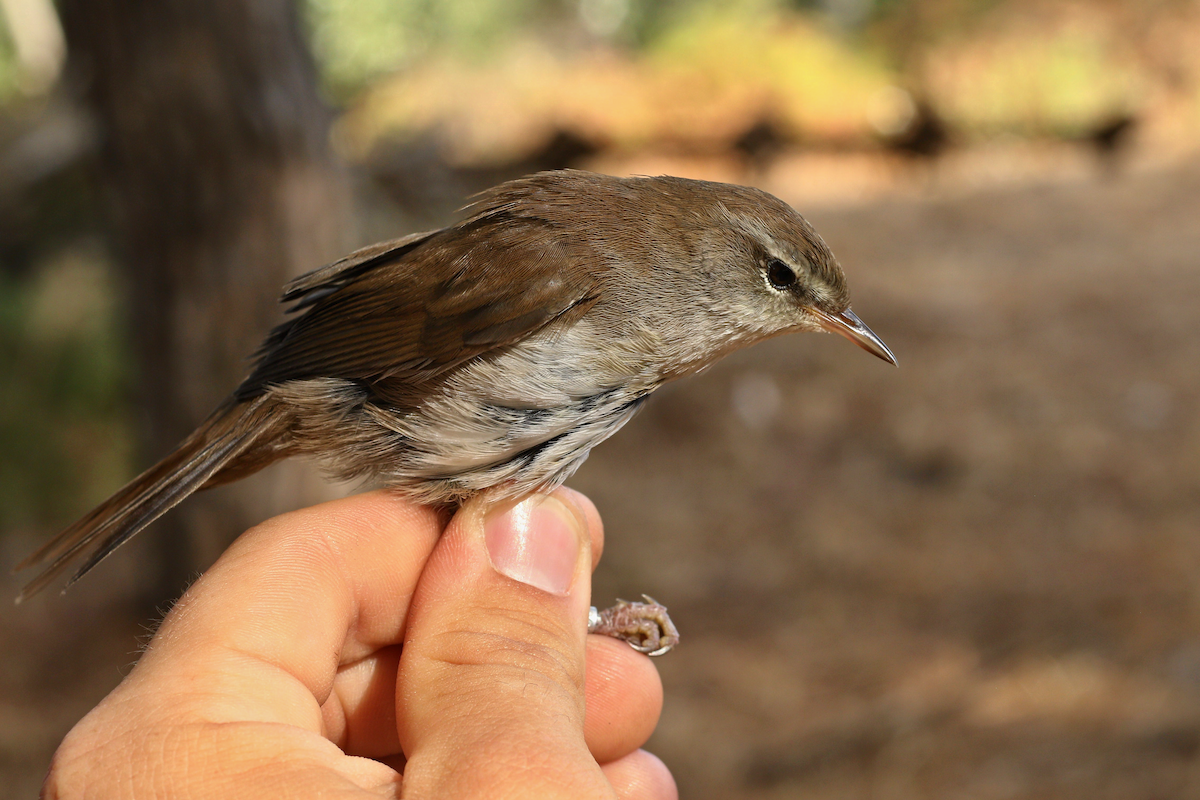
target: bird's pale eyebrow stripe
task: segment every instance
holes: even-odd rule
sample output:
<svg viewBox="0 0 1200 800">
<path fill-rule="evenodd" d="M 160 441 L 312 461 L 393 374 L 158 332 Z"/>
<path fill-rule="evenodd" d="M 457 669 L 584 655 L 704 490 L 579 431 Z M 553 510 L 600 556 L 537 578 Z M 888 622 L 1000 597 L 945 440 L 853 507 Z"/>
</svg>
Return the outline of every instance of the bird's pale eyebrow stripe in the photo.
<svg viewBox="0 0 1200 800">
<path fill-rule="evenodd" d="M 722 215 L 733 226 L 741 229 L 750 235 L 763 246 L 768 257 L 778 259 L 794 269 L 799 270 L 804 268 L 808 263 L 806 258 L 788 249 L 783 249 L 770 229 L 758 219 L 731 211 L 723 204 L 718 204 Z"/>
</svg>

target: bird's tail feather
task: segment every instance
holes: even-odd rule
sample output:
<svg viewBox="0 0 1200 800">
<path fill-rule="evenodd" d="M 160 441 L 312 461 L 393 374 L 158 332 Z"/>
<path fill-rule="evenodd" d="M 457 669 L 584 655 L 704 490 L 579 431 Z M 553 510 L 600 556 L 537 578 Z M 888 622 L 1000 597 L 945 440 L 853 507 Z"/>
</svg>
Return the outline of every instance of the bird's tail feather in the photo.
<svg viewBox="0 0 1200 800">
<path fill-rule="evenodd" d="M 15 567 L 14 572 L 47 561 L 49 565 L 23 589 L 17 599 L 18 603 L 38 592 L 60 575 L 74 559 L 97 541 L 87 558 L 66 584 L 71 585 L 122 544 L 198 489 L 221 482 L 217 473 L 273 431 L 280 422 L 269 413 L 272 405 L 267 394 L 252 400 L 222 407 L 166 457 L 127 484 L 110 498 L 39 548 Z"/>
</svg>

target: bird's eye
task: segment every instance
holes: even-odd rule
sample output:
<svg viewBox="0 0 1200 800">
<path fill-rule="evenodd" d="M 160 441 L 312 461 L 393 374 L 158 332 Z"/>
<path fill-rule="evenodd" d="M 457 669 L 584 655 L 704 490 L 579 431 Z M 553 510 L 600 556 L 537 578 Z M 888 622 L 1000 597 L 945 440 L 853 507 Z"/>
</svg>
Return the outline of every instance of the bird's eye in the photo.
<svg viewBox="0 0 1200 800">
<path fill-rule="evenodd" d="M 788 288 L 795 284 L 797 277 L 796 272 L 781 260 L 772 257 L 767 263 L 767 278 L 771 286 L 779 290 L 783 290 Z"/>
</svg>

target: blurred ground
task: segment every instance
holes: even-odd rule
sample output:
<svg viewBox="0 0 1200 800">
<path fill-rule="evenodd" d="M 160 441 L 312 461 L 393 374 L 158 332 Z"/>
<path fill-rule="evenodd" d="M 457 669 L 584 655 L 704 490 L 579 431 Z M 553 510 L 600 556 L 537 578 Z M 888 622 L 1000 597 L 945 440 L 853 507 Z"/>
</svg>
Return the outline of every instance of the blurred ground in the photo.
<svg viewBox="0 0 1200 800">
<path fill-rule="evenodd" d="M 920 199 L 893 198 L 839 208 L 805 207 L 852 276 L 856 310 L 896 350 L 901 369 L 889 369 L 835 338 L 787 337 L 731 357 L 697 380 L 667 388 L 622 437 L 596 453 L 574 483 L 598 501 L 613 541 L 597 592 L 649 591 L 668 603 L 688 637 L 682 650 L 661 662 L 668 695 L 663 723 L 651 746 L 675 769 L 684 797 L 1117 798 L 1185 796 L 1200 787 L 1200 537 L 1198 389 L 1200 163 L 1108 181 L 1082 178 L 1022 182 L 964 193 L 946 184 Z"/>
<path fill-rule="evenodd" d="M 809 215 L 852 276 L 856 310 L 896 351 L 902 368 L 892 369 L 834 337 L 788 336 L 735 355 L 699 377 L 665 388 L 622 434 L 596 451 L 572 484 L 591 495 L 605 516 L 610 541 L 595 589 L 600 600 L 647 591 L 669 604 L 686 637 L 683 647 L 660 663 L 667 692 L 665 717 L 650 747 L 672 767 L 685 798 L 804 797 L 1154 798 L 1182 796 L 1200 785 L 1200 490 L 1200 420 L 1196 415 L 1200 354 L 1200 162 L 1149 165 L 1109 177 L 1063 152 L 1012 157 L 1011 180 L 985 180 L 962 164 L 931 168 L 847 161 L 841 177 L 871 187 L 848 199 L 834 188 L 840 172 L 781 167 L 762 182 Z M 135 657 L 137 628 L 120 606 L 120 584 L 137 562 L 137 544 L 64 598 L 49 597 L 0 616 L 5 657 L 0 678 L 0 783 L 16 796 L 32 796 L 55 744 L 71 724 L 114 684 Z M 860 177 L 896 170 L 927 170 L 916 190 Z M 713 163 L 688 168 L 734 178 L 735 167 Z M 1030 160 L 1060 168 L 1021 170 Z"/>
</svg>

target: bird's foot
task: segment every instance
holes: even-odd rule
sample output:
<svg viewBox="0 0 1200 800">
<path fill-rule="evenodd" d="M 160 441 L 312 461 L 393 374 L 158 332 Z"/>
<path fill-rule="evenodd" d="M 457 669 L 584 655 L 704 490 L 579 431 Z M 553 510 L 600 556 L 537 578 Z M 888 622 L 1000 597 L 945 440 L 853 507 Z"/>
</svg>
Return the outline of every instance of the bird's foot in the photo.
<svg viewBox="0 0 1200 800">
<path fill-rule="evenodd" d="M 636 650 L 651 656 L 658 656 L 669 652 L 679 641 L 679 633 L 669 616 L 666 607 L 658 603 L 648 596 L 643 595 L 644 602 L 631 602 L 619 599 L 615 606 L 599 612 L 595 607 L 590 608 L 588 632 L 605 635 L 623 640 Z"/>
</svg>

